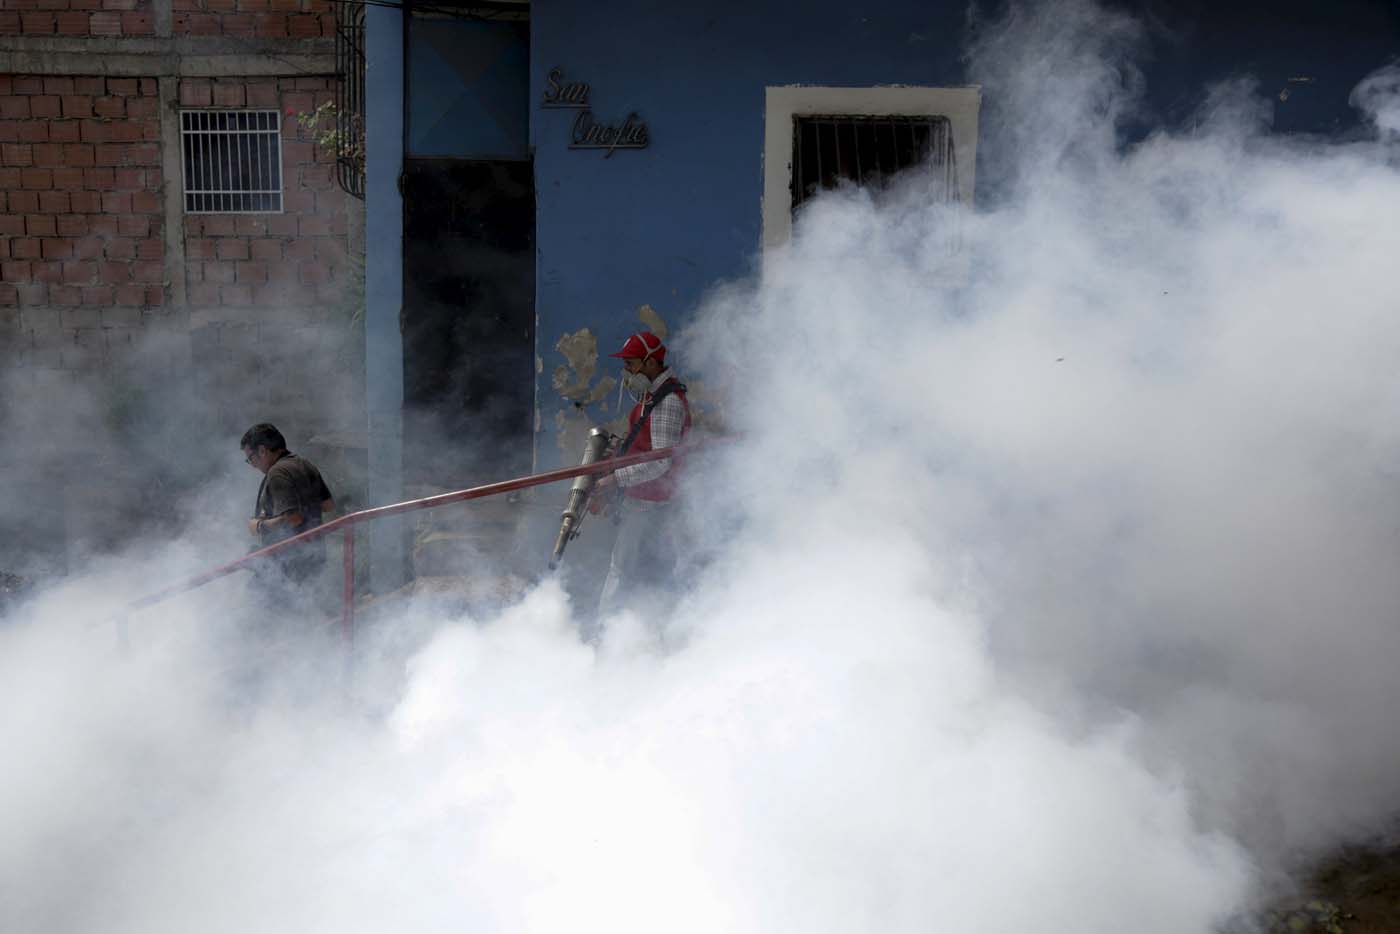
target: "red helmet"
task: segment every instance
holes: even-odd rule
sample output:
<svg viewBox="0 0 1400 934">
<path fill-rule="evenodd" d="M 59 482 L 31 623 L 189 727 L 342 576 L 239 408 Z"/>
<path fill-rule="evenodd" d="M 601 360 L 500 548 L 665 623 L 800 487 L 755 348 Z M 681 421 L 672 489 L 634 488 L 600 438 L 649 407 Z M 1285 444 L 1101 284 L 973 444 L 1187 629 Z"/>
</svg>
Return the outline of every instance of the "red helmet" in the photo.
<svg viewBox="0 0 1400 934">
<path fill-rule="evenodd" d="M 664 363 L 666 348 L 660 338 L 648 331 L 636 332 L 628 338 L 620 350 L 608 356 L 627 359 L 646 359 L 655 357 L 659 363 Z"/>
</svg>

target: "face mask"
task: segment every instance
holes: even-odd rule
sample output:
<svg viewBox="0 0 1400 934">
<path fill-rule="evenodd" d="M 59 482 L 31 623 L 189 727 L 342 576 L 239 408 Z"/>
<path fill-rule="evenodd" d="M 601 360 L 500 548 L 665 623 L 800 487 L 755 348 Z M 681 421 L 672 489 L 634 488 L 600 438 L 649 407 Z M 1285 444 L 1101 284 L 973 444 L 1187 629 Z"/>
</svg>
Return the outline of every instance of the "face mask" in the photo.
<svg viewBox="0 0 1400 934">
<path fill-rule="evenodd" d="M 630 373 L 623 371 L 619 386 L 619 409 L 622 403 L 622 393 L 624 389 L 634 402 L 640 402 L 650 387 L 651 380 L 641 373 Z"/>
</svg>

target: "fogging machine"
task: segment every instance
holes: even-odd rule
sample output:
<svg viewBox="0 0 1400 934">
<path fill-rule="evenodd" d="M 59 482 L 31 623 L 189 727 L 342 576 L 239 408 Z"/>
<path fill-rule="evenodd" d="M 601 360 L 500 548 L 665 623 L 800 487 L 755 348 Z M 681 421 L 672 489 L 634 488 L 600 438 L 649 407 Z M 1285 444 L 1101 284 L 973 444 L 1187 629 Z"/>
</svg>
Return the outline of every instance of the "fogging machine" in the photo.
<svg viewBox="0 0 1400 934">
<path fill-rule="evenodd" d="M 599 474 L 585 474 L 575 478 L 571 486 L 567 504 L 562 514 L 561 527 L 549 563 L 551 571 L 557 567 L 569 542 L 577 536 L 587 509 L 589 499 L 598 480 Z M 580 466 L 592 465 L 605 456 L 612 436 L 603 429 L 595 427 L 591 429 L 586 440 Z"/>
</svg>

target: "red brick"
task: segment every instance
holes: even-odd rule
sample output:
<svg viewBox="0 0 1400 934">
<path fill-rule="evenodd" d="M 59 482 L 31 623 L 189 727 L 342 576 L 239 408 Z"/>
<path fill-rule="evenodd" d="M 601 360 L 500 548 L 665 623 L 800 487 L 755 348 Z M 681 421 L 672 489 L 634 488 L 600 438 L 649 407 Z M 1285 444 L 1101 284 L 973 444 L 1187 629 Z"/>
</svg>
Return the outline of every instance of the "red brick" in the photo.
<svg viewBox="0 0 1400 934">
<path fill-rule="evenodd" d="M 89 219 L 90 230 L 95 235 L 106 237 L 117 237 L 119 233 L 119 225 L 118 218 L 99 214 L 90 214 Z"/>
<path fill-rule="evenodd" d="M 0 120 L 0 142 L 4 142 L 13 143 L 18 141 L 21 128 L 28 125 L 31 125 L 29 121 L 7 120 Z"/>
<path fill-rule="evenodd" d="M 235 264 L 231 262 L 204 262 L 202 270 L 201 281 L 218 284 L 230 284 L 236 280 Z"/>
<path fill-rule="evenodd" d="M 259 284 L 266 283 L 268 275 L 268 268 L 266 264 L 261 262 L 241 262 L 237 264 L 236 276 L 239 283 Z"/>
<path fill-rule="evenodd" d="M 235 235 L 235 218 L 231 215 L 223 214 L 221 215 L 208 215 L 204 217 L 202 230 L 205 235 L 218 237 Z"/>
<path fill-rule="evenodd" d="M 42 120 L 30 120 L 28 121 L 7 121 L 14 129 L 13 135 L 5 141 L 12 141 L 32 143 L 44 143 L 49 141 L 49 123 Z"/>
<path fill-rule="evenodd" d="M 98 12 L 91 14 L 90 31 L 93 36 L 122 36 L 122 15 L 117 12 Z"/>
<path fill-rule="evenodd" d="M 88 144 L 68 144 L 63 146 L 63 161 L 64 165 L 86 167 L 95 165 L 95 150 L 93 146 Z"/>
<path fill-rule="evenodd" d="M 132 281 L 133 264 L 129 262 L 104 261 L 97 264 L 101 282 L 114 285 L 126 283 Z"/>
<path fill-rule="evenodd" d="M 76 76 L 74 80 L 74 94 L 92 97 L 106 95 L 106 78 L 99 76 Z"/>
<path fill-rule="evenodd" d="M 83 237 L 89 232 L 89 220 L 87 215 L 81 214 L 65 214 L 59 216 L 56 221 L 56 231 L 59 236 L 66 237 Z"/>
<path fill-rule="evenodd" d="M 256 36 L 255 18 L 253 14 L 247 13 L 233 13 L 222 16 L 222 22 L 224 34 L 229 36 L 250 38 Z"/>
<path fill-rule="evenodd" d="M 264 13 L 270 11 L 270 0 L 238 0 L 237 7 L 240 12 L 253 13 Z"/>
<path fill-rule="evenodd" d="M 139 80 L 134 78 L 108 78 L 106 84 L 106 90 L 109 95 L 124 96 L 133 96 L 139 93 Z M 135 5 L 128 7 L 122 9 L 135 9 Z"/>
<path fill-rule="evenodd" d="M 120 97 L 109 96 L 95 99 L 92 105 L 93 112 L 99 117 L 110 118 L 126 117 L 126 103 L 124 98 Z"/>
<path fill-rule="evenodd" d="M 139 284 L 119 285 L 115 290 L 114 297 L 114 304 L 120 306 L 138 306 L 144 303 L 145 295 L 145 287 Z"/>
<path fill-rule="evenodd" d="M 86 236 L 73 239 L 73 255 L 75 259 L 86 260 L 94 260 L 101 259 L 103 255 L 104 242 L 101 238 Z"/>
<path fill-rule="evenodd" d="M 164 275 L 164 263 L 155 261 L 138 261 L 131 264 L 133 280 L 150 283 L 158 283 L 163 281 Z"/>
<path fill-rule="evenodd" d="M 18 291 L 14 285 L 8 284 L 0 284 L 0 305 L 15 305 L 19 303 Z"/>
<path fill-rule="evenodd" d="M 158 260 L 164 257 L 164 244 L 161 239 L 152 237 L 136 241 L 136 257 L 143 260 Z"/>
<path fill-rule="evenodd" d="M 259 38 L 284 38 L 289 35 L 288 18 L 285 14 L 277 13 L 255 13 L 254 18 L 254 35 Z M 271 106 L 277 106 L 274 102 Z"/>
<path fill-rule="evenodd" d="M 268 233 L 275 236 L 289 237 L 297 235 L 297 218 L 293 215 L 282 214 L 280 215 L 269 215 L 267 219 Z"/>
<path fill-rule="evenodd" d="M 123 12 L 120 19 L 122 32 L 126 35 L 136 36 L 141 35 L 151 35 L 154 31 L 153 15 L 146 12 Z"/>
<path fill-rule="evenodd" d="M 298 263 L 290 261 L 268 262 L 268 274 L 269 282 L 286 284 L 295 283 L 299 280 L 297 276 Z"/>
<path fill-rule="evenodd" d="M 105 143 L 109 141 L 109 130 L 112 124 L 94 119 L 85 119 L 80 122 L 82 141 L 86 143 Z"/>
<path fill-rule="evenodd" d="M 113 289 L 109 286 L 95 286 L 82 288 L 82 305 L 107 306 L 113 304 Z"/>
<path fill-rule="evenodd" d="M 73 246 L 70 239 L 42 239 L 42 255 L 45 260 L 63 260 L 73 258 Z"/>
<path fill-rule="evenodd" d="M 97 263 L 86 261 L 70 261 L 62 264 L 62 275 L 64 283 L 73 284 L 87 284 L 95 282 L 98 274 Z"/>
<path fill-rule="evenodd" d="M 248 241 L 240 239 L 222 239 L 217 242 L 216 249 L 216 256 L 223 260 L 246 260 L 248 256 Z"/>
<path fill-rule="evenodd" d="M 53 188 L 52 170 L 47 168 L 27 168 L 21 171 L 21 183 L 23 188 L 33 190 L 48 190 Z"/>
<path fill-rule="evenodd" d="M 59 167 L 52 170 L 52 179 L 53 187 L 67 190 L 80 189 L 84 187 L 84 170 L 80 168 Z"/>
<path fill-rule="evenodd" d="M 160 213 L 162 208 L 160 195 L 154 192 L 138 191 L 131 194 L 131 212 L 136 213 L 149 213 L 153 214 Z"/>
<path fill-rule="evenodd" d="M 239 236 L 256 237 L 266 236 L 267 230 L 267 217 L 262 215 L 241 214 L 236 216 L 236 231 Z"/>
<path fill-rule="evenodd" d="M 158 83 L 156 79 L 152 78 L 141 78 L 139 90 L 141 95 L 146 96 L 158 96 Z"/>
<path fill-rule="evenodd" d="M 243 108 L 246 103 L 246 92 L 243 83 L 216 82 L 213 86 L 212 91 L 213 104 L 217 107 L 236 108 Z"/>
<path fill-rule="evenodd" d="M 275 11 L 291 13 L 301 12 L 302 7 L 301 0 L 270 0 L 270 8 Z"/>
<path fill-rule="evenodd" d="M 74 85 L 72 77 L 56 76 L 44 76 L 42 80 L 42 92 L 47 95 L 61 95 L 74 93 Z"/>
<path fill-rule="evenodd" d="M 8 282 L 26 282 L 31 281 L 33 269 L 32 264 L 25 260 L 14 260 L 0 264 L 0 278 Z"/>
<path fill-rule="evenodd" d="M 26 96 L 9 95 L 0 97 L 0 118 L 15 119 L 27 119 L 31 117 L 30 106 L 31 98 Z"/>
<path fill-rule="evenodd" d="M 144 238 L 150 236 L 151 230 L 151 221 L 149 217 L 144 215 L 122 215 L 118 218 L 118 230 L 122 236 L 127 236 L 137 238 Z"/>
<path fill-rule="evenodd" d="M 68 95 L 61 98 L 63 116 L 67 118 L 91 118 L 93 114 L 93 98 L 85 95 Z"/>
<path fill-rule="evenodd" d="M 48 123 L 51 142 L 60 143 L 79 143 L 81 124 L 77 121 L 56 121 Z"/>
<path fill-rule="evenodd" d="M 292 260 L 310 260 L 315 258 L 315 242 L 308 239 L 300 239 L 286 244 L 284 252 L 287 259 Z"/>
<path fill-rule="evenodd" d="M 246 85 L 246 94 L 247 106 L 251 108 L 279 108 L 280 104 L 278 92 L 275 84 L 268 82 L 254 82 Z"/>
<path fill-rule="evenodd" d="M 54 13 L 26 12 L 20 14 L 21 24 L 21 32 L 25 34 L 54 34 L 56 18 Z"/>
<path fill-rule="evenodd" d="M 300 216 L 299 221 L 299 233 L 302 237 L 325 236 L 331 234 L 330 220 L 323 216 Z"/>
<path fill-rule="evenodd" d="M 324 263 L 314 262 L 303 262 L 299 269 L 299 277 L 301 282 L 310 285 L 322 284 L 330 280 L 330 270 Z"/>
<path fill-rule="evenodd" d="M 74 286 L 53 285 L 49 291 L 49 302 L 55 305 L 78 305 L 81 301 L 81 289 Z"/>
<path fill-rule="evenodd" d="M 250 257 L 255 260 L 263 261 L 272 260 L 281 260 L 283 252 L 283 245 L 281 241 L 276 239 L 255 239 L 250 242 Z"/>
<path fill-rule="evenodd" d="M 0 75 L 0 95 L 6 95 L 14 93 L 13 76 L 7 75 Z"/>
<path fill-rule="evenodd" d="M 123 11 L 134 11 L 137 7 L 137 0 L 102 0 L 101 7 L 106 10 Z"/>
<path fill-rule="evenodd" d="M 104 213 L 113 214 L 127 214 L 131 213 L 132 194 L 126 192 L 112 191 L 102 192 L 102 209 Z"/>
<path fill-rule="evenodd" d="M 33 266 L 33 280 L 49 283 L 61 283 L 63 279 L 63 264 L 59 262 L 35 262 Z"/>
<path fill-rule="evenodd" d="M 110 168 L 94 171 L 104 171 L 108 173 L 109 182 L 105 187 L 117 190 L 137 190 L 144 189 L 144 175 L 143 170 L 130 168 Z"/>
<path fill-rule="evenodd" d="M 14 242 L 12 238 L 6 238 L 0 237 L 0 260 L 10 259 L 12 250 L 11 245 Z"/>
<path fill-rule="evenodd" d="M 252 303 L 251 287 L 246 285 L 224 285 L 219 287 L 221 301 L 224 305 L 235 306 L 246 306 Z"/>
<path fill-rule="evenodd" d="M 154 166 L 160 164 L 159 146 L 150 142 L 130 146 L 128 154 L 129 164 Z"/>
<path fill-rule="evenodd" d="M 49 95 L 39 95 L 28 98 L 30 113 L 33 118 L 58 119 L 61 114 L 61 98 Z"/>
<path fill-rule="evenodd" d="M 202 238 L 186 238 L 185 249 L 186 257 L 191 260 L 210 259 L 214 258 L 216 241 Z"/>
<path fill-rule="evenodd" d="M 37 283 L 23 283 L 16 285 L 20 304 L 25 305 L 43 305 L 48 304 L 48 285 Z"/>
<path fill-rule="evenodd" d="M 291 190 L 284 193 L 283 200 L 284 211 L 290 214 L 314 214 L 316 204 L 314 191 Z"/>
<path fill-rule="evenodd" d="M 196 283 L 190 285 L 187 291 L 187 299 L 190 304 L 196 306 L 211 306 L 219 304 L 219 285 L 204 283 Z"/>
<path fill-rule="evenodd" d="M 37 192 L 12 190 L 8 194 L 8 208 L 12 213 L 19 214 L 37 213 L 38 209 L 38 197 Z M 19 178 L 18 170 L 14 177 Z"/>
<path fill-rule="evenodd" d="M 46 237 L 56 236 L 56 220 L 54 215 L 48 214 L 29 214 L 25 216 L 26 226 L 26 232 L 29 236 Z"/>
<path fill-rule="evenodd" d="M 64 146 L 56 144 L 34 144 L 32 153 L 35 166 L 58 167 L 65 165 L 63 150 Z"/>
<path fill-rule="evenodd" d="M 135 256 L 135 241 L 129 238 L 122 238 L 118 237 L 107 239 L 104 244 L 104 254 L 107 259 L 114 260 L 132 260 Z"/>
<path fill-rule="evenodd" d="M 24 218 L 20 215 L 16 214 L 5 214 L 0 216 L 0 236 L 12 237 L 17 236 L 22 236 L 25 232 Z"/>
<path fill-rule="evenodd" d="M 187 107 L 207 107 L 212 105 L 212 90 L 211 83 L 207 80 L 185 79 L 180 82 L 179 96 L 181 105 Z"/>
<path fill-rule="evenodd" d="M 12 83 L 12 93 L 26 95 L 37 95 L 43 93 L 43 77 L 38 75 L 14 75 Z"/>
<path fill-rule="evenodd" d="M 17 12 L 0 10 L 0 34 L 11 35 L 21 32 L 21 21 Z"/>
<path fill-rule="evenodd" d="M 75 191 L 70 194 L 70 202 L 73 213 L 86 214 L 100 214 L 102 210 L 101 201 L 101 193 L 94 191 Z"/>
<path fill-rule="evenodd" d="M 311 162 L 313 158 L 312 151 L 312 143 L 300 141 L 284 141 L 282 145 L 282 158 L 284 167 L 291 170 L 298 165 Z M 287 174 L 294 175 L 294 171 L 288 171 Z"/>
<path fill-rule="evenodd" d="M 125 100 L 126 111 L 128 116 L 134 119 L 154 120 L 159 116 L 158 98 L 132 97 Z"/>
<path fill-rule="evenodd" d="M 64 11 L 56 14 L 56 32 L 61 35 L 88 35 L 90 31 L 90 13 L 78 11 Z"/>
<path fill-rule="evenodd" d="M 68 192 L 47 191 L 39 193 L 40 207 L 40 214 L 65 214 L 70 213 L 70 198 Z"/>
<path fill-rule="evenodd" d="M 25 238 L 21 237 L 13 240 L 11 250 L 13 258 L 17 260 L 38 259 L 42 257 L 42 240 L 35 238 Z"/>
<path fill-rule="evenodd" d="M 220 20 L 217 16 L 200 13 L 184 13 L 175 15 L 175 33 L 180 34 L 210 36 L 220 34 L 221 30 Z"/>
</svg>

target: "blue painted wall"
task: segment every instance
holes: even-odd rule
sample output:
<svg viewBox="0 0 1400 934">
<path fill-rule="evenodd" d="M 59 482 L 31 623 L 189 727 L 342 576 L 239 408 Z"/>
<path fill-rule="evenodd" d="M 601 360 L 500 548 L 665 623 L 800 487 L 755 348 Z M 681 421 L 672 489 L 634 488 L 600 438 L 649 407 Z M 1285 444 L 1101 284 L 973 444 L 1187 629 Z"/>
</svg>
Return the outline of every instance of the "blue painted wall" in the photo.
<svg viewBox="0 0 1400 934">
<path fill-rule="evenodd" d="M 531 120 L 537 190 L 537 276 L 538 344 L 545 368 L 538 382 L 542 429 L 536 451 L 541 468 L 577 456 L 559 451 L 553 437 L 555 414 L 570 407 L 552 387 L 550 371 L 565 360 L 553 348 L 560 335 L 586 326 L 598 334 L 604 355 L 639 327 L 637 308 L 649 303 L 674 331 L 686 321 L 707 289 L 719 280 L 750 271 L 760 246 L 765 88 L 774 84 L 868 86 L 881 84 L 956 85 L 965 83 L 957 57 L 965 4 L 906 0 L 891 0 L 874 7 L 822 0 L 796 6 L 775 0 L 717 4 L 667 4 L 614 0 L 585 4 L 568 0 L 536 0 L 532 4 Z M 557 65 L 571 79 L 590 83 L 592 109 L 600 119 L 619 122 L 634 110 L 650 125 L 650 148 L 612 154 L 567 148 L 575 111 L 541 109 L 547 74 Z M 616 414 L 592 408 L 589 415 L 600 422 Z"/>
</svg>

